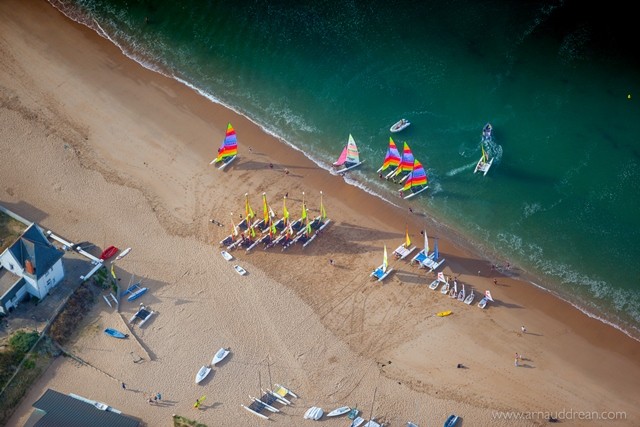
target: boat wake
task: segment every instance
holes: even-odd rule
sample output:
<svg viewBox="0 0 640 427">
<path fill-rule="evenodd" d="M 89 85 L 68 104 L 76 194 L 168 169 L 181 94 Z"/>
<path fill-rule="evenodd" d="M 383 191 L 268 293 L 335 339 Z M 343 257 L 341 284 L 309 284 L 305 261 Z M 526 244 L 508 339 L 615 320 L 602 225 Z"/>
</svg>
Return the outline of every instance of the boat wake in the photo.
<svg viewBox="0 0 640 427">
<path fill-rule="evenodd" d="M 458 174 L 468 169 L 471 169 L 475 167 L 477 162 L 473 160 L 473 162 L 463 166 L 454 169 L 446 173 L 446 175 L 450 177 Z"/>
</svg>

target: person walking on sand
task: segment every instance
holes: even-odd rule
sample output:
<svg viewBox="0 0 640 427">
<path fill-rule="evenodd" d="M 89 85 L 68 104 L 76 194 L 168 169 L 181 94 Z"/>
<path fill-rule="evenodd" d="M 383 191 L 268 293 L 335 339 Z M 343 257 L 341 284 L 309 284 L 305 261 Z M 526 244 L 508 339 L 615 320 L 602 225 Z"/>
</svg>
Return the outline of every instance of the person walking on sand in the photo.
<svg viewBox="0 0 640 427">
<path fill-rule="evenodd" d="M 523 334 L 527 332 L 527 330 L 525 326 L 523 326 L 525 325 L 521 326 L 521 330 Z"/>
<path fill-rule="evenodd" d="M 161 401 L 161 397 L 162 397 L 160 392 L 157 392 L 156 397 L 157 400 L 160 401 Z"/>
<path fill-rule="evenodd" d="M 518 359 L 516 356 L 515 361 L 515 367 L 519 367 Z"/>
<path fill-rule="evenodd" d="M 126 390 L 126 385 L 123 381 L 121 384 L 122 389 L 125 390 Z"/>
</svg>

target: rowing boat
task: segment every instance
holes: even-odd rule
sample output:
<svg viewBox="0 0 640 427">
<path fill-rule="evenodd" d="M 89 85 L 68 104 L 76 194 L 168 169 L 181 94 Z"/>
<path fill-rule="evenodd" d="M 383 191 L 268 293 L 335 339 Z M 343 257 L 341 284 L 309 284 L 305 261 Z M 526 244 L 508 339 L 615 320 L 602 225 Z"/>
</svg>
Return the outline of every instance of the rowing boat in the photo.
<svg viewBox="0 0 640 427">
<path fill-rule="evenodd" d="M 119 249 L 114 246 L 110 246 L 104 250 L 101 254 L 99 258 L 104 261 L 110 258 L 115 255 L 118 251 Z"/>
<path fill-rule="evenodd" d="M 110 328 L 106 328 L 104 331 L 104 333 L 115 338 L 124 339 L 128 337 L 128 334 L 125 334 L 115 329 Z"/>
</svg>

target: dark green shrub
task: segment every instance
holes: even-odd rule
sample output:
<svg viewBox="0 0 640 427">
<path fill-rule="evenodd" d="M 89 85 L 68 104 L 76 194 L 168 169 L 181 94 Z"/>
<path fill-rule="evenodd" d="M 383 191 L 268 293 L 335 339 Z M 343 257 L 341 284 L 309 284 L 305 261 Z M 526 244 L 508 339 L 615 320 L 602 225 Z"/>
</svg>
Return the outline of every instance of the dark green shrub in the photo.
<svg viewBox="0 0 640 427">
<path fill-rule="evenodd" d="M 22 355 L 28 352 L 30 348 L 34 345 L 40 335 L 34 331 L 32 332 L 18 331 L 11 336 L 9 340 L 10 347 L 16 352 Z"/>
</svg>

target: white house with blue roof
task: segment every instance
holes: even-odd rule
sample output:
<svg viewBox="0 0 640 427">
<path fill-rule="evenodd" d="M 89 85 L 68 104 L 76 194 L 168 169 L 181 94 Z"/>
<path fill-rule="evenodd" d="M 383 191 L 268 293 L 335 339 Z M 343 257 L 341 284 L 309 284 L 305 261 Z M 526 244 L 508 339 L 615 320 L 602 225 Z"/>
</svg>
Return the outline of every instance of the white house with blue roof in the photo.
<svg viewBox="0 0 640 427">
<path fill-rule="evenodd" d="M 40 299 L 44 298 L 64 277 L 64 270 L 62 260 L 64 252 L 56 247 L 48 240 L 40 227 L 33 222 L 18 239 L 0 255 L 0 313 L 7 313 L 14 308 L 30 294 Z"/>
</svg>

